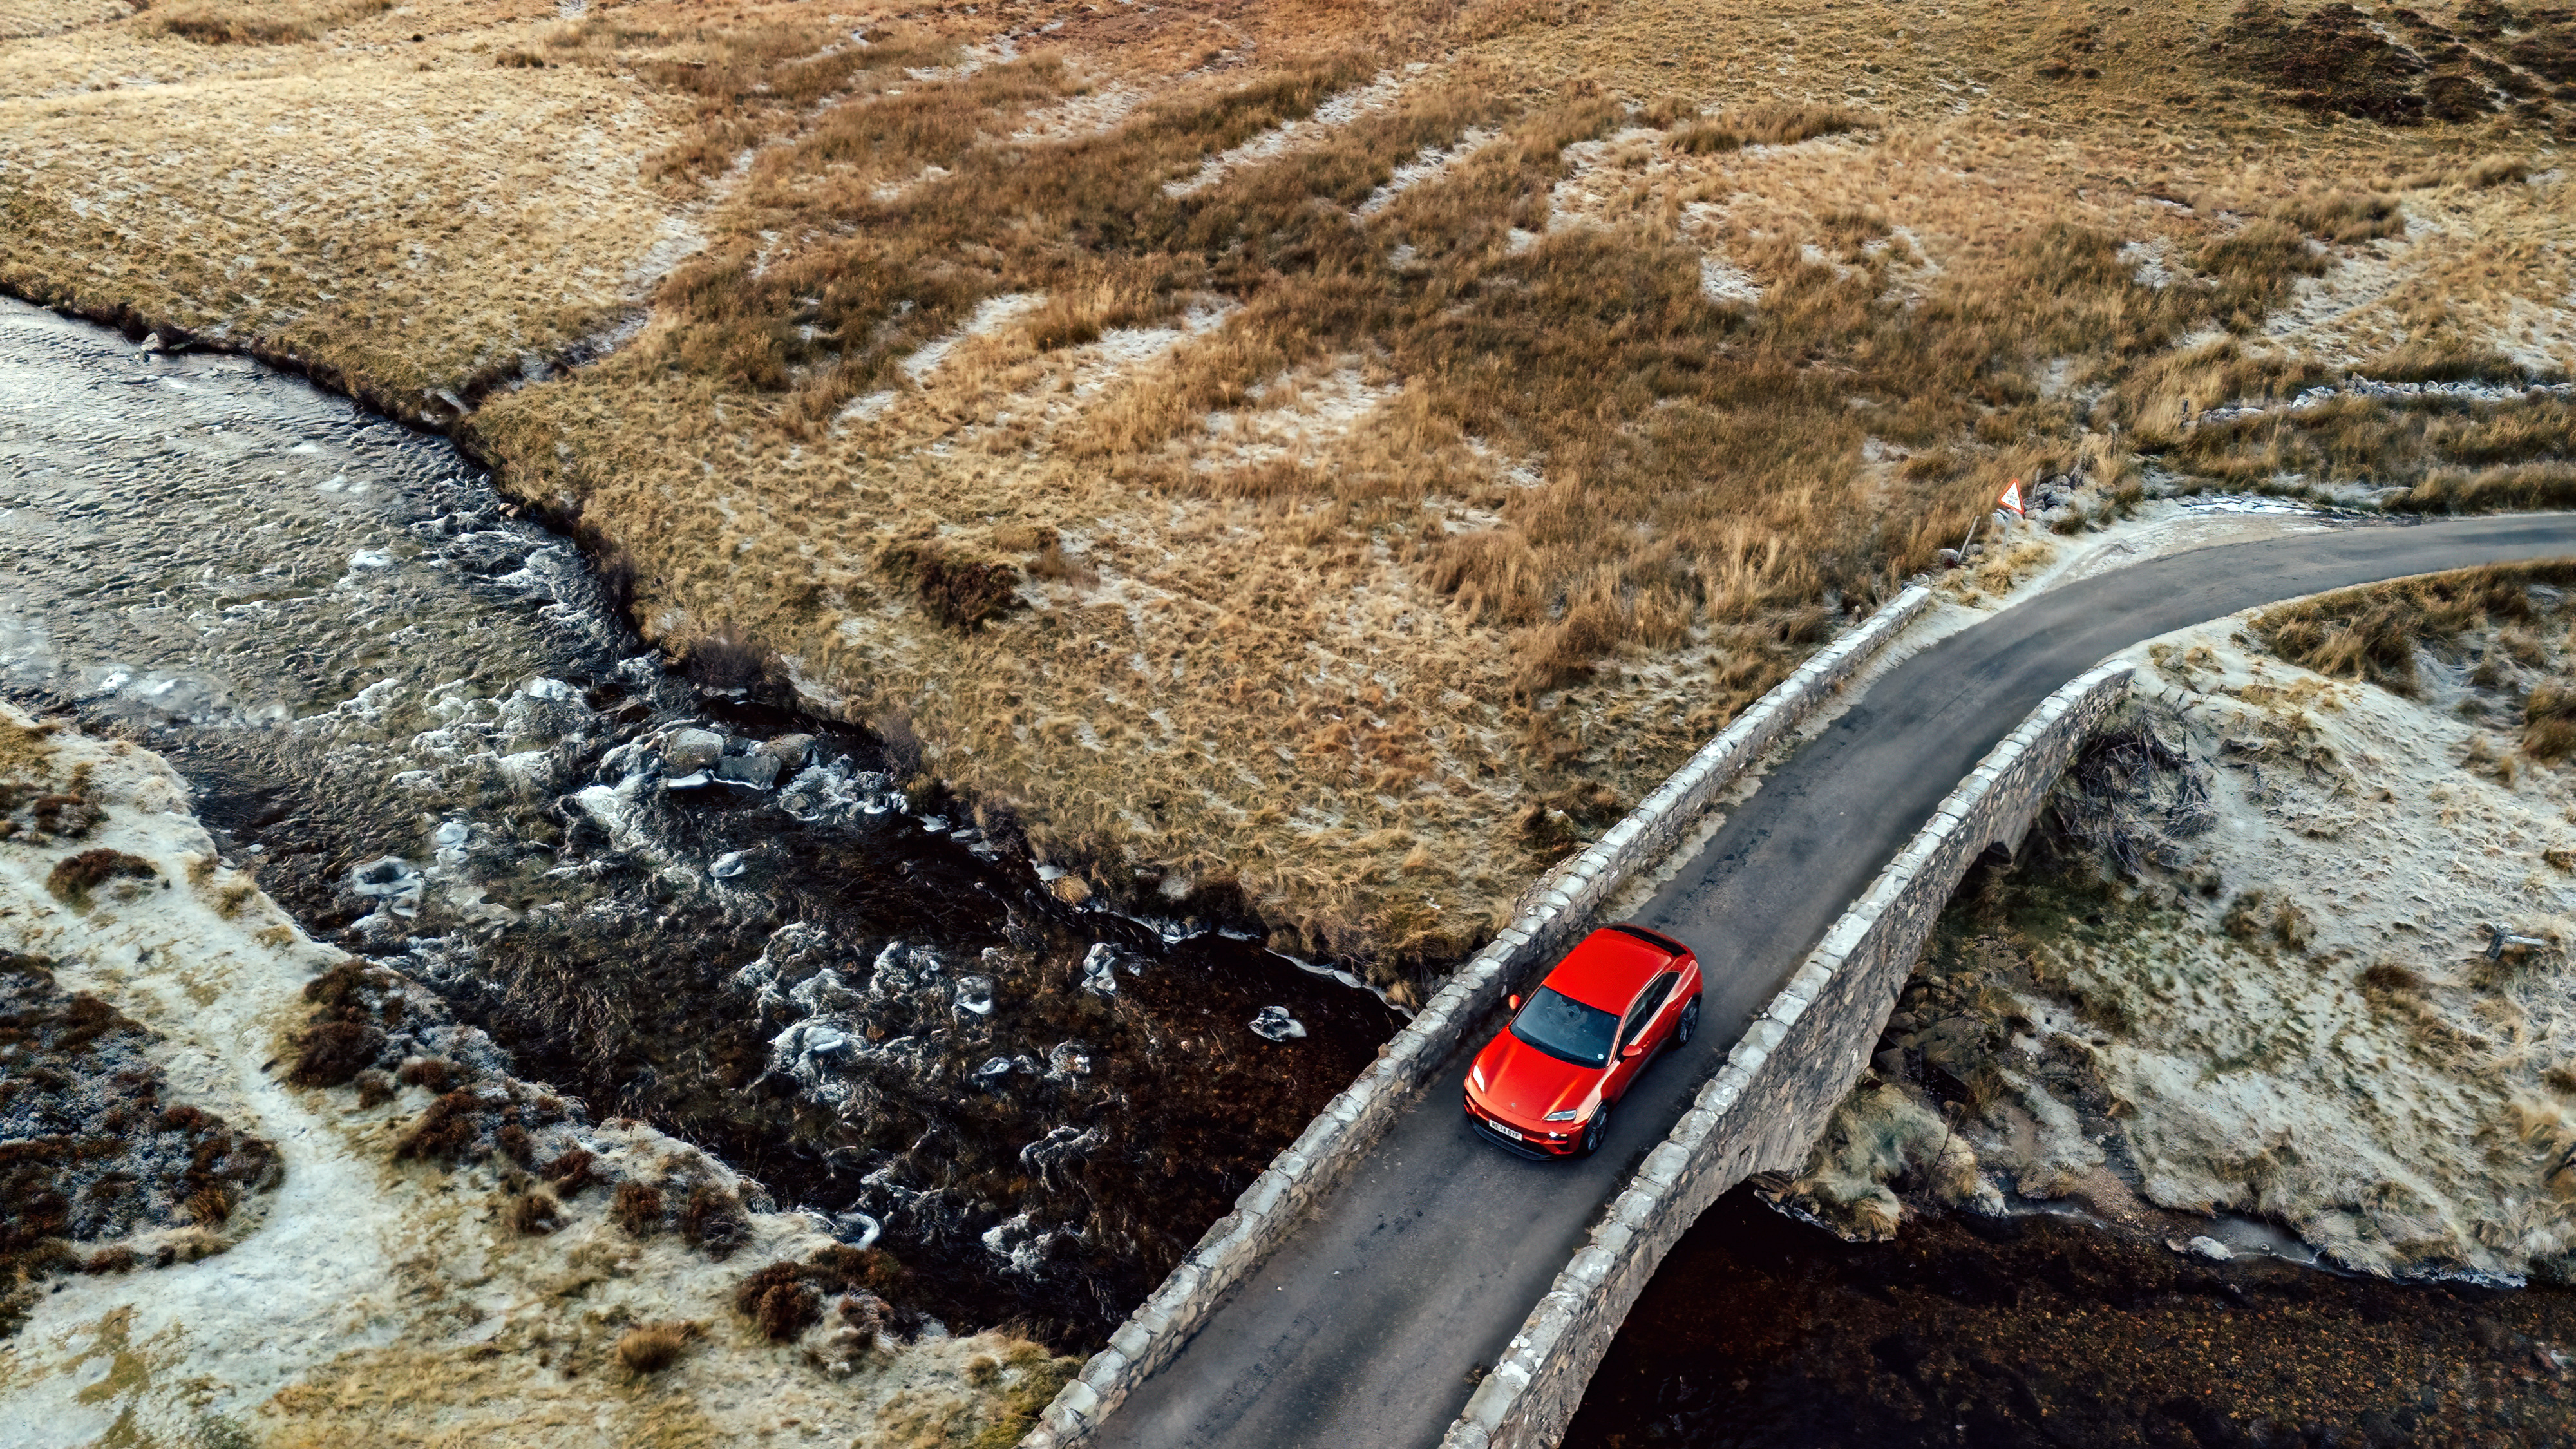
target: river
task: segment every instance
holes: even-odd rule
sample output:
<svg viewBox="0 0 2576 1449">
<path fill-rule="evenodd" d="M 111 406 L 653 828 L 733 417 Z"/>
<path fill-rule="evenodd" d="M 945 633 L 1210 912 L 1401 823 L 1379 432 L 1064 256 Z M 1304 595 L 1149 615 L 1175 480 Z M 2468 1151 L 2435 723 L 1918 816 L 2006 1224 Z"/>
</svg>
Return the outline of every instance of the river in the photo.
<svg viewBox="0 0 2576 1449">
<path fill-rule="evenodd" d="M 853 1242 L 875 1241 L 911 1265 L 927 1311 L 963 1328 L 1015 1321 L 1066 1348 L 1098 1343 L 1399 1023 L 1374 994 L 1265 949 L 1227 920 L 1139 918 L 1059 901 L 1012 839 L 989 839 L 895 741 L 796 714 L 789 699 L 682 678 L 631 632 L 569 542 L 518 516 L 454 448 L 236 355 L 146 352 L 118 333 L 0 300 L 0 693 L 157 750 L 187 777 L 216 841 L 315 937 L 412 974 L 508 1052 L 520 1074 L 704 1145 Z"/>
</svg>

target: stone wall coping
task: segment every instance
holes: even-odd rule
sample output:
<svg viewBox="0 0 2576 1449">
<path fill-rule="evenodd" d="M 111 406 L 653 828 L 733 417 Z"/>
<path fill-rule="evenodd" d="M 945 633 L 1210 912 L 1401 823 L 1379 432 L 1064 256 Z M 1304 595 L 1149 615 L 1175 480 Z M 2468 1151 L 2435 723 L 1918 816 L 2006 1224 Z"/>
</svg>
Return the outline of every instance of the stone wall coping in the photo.
<svg viewBox="0 0 2576 1449">
<path fill-rule="evenodd" d="M 1350 1088 L 1336 1096 L 1281 1156 L 1295 1155 L 1295 1171 L 1275 1160 L 1186 1256 L 1180 1266 L 1046 1409 L 1019 1449 L 1070 1449 L 1087 1441 L 1136 1384 L 1179 1351 L 1238 1279 L 1288 1236 L 1305 1206 L 1326 1193 L 1377 1141 L 1394 1117 L 1393 1101 L 1434 1072 L 1523 970 L 1563 948 L 1598 907 L 1638 868 L 1653 861 L 1749 766 L 1825 701 L 1931 605 L 1932 591 L 1916 584 L 1820 650 L 1736 717 L 1597 841 L 1545 876 L 1527 908 L 1453 976 Z M 1470 1416 L 1508 1381 L 1490 1376 L 1470 1404 Z"/>
</svg>

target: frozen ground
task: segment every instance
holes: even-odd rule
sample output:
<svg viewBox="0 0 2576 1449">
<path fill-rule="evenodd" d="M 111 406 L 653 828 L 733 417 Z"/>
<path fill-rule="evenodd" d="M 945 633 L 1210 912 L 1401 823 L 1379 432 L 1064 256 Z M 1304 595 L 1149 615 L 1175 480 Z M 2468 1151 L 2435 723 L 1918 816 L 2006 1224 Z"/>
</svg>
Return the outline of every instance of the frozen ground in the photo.
<svg viewBox="0 0 2576 1449">
<path fill-rule="evenodd" d="M 37 741 L 23 715 L 0 705 L 10 774 L 78 785 L 107 815 L 80 843 L 0 844 L 0 949 L 49 956 L 64 988 L 90 990 L 155 1032 L 171 1095 L 276 1142 L 284 1173 L 253 1229 L 223 1253 L 170 1267 L 59 1280 L 0 1358 L 0 1445 L 229 1442 L 226 1426 L 274 1444 L 459 1442 L 496 1432 L 508 1444 L 873 1443 L 950 1419 L 966 1425 L 1031 1370 L 1028 1352 L 1001 1334 L 954 1340 L 937 1331 L 855 1355 L 822 1325 L 796 1343 L 770 1344 L 734 1307 L 735 1286 L 754 1266 L 828 1246 L 822 1226 L 803 1217 L 754 1210 L 741 1248 L 720 1262 L 664 1233 L 641 1241 L 610 1223 L 605 1190 L 565 1194 L 554 1231 L 530 1235 L 514 1225 L 507 1163 L 447 1170 L 396 1161 L 394 1144 L 432 1095 L 417 1085 L 369 1107 L 352 1091 L 286 1085 L 309 981 L 344 958 L 308 939 L 244 878 L 225 868 L 190 810 L 186 784 L 150 753 L 65 732 Z M 586 1127 L 574 1116 L 570 1135 L 613 1174 L 684 1171 L 764 1201 L 758 1189 L 686 1145 L 625 1122 Z M 158 876 L 104 888 L 83 909 L 49 894 L 45 881 L 64 855 L 104 847 L 148 861 Z M 696 1323 L 698 1335 L 673 1367 L 648 1378 L 620 1367 L 614 1346 L 630 1327 L 657 1322 Z"/>
<path fill-rule="evenodd" d="M 2569 1148 L 2576 1145 L 2576 977 L 2566 957 L 2576 899 L 2576 781 L 2521 752 L 2524 703 L 2565 670 L 2566 600 L 2550 585 L 2519 586 L 2455 636 L 2415 642 L 2412 692 L 2316 674 L 2270 652 L 2249 617 L 2220 620 L 2138 648 L 2137 711 L 2156 741 L 2094 760 L 2089 782 L 2060 787 L 2058 819 L 2112 820 L 2134 867 L 2114 885 L 2089 884 L 2062 832 L 2010 877 L 1956 900 L 1888 1029 L 1876 1072 L 1853 1094 L 1793 1190 L 1800 1204 L 1865 1237 L 1894 1231 L 1905 1190 L 1982 1204 L 2061 1198 L 2194 1246 L 2181 1214 L 2220 1215 L 2213 1239 L 2375 1272 L 2563 1277 L 2576 1236 Z M 2307 1246 L 2264 1235 L 2234 1214 L 2285 1227 Z"/>
</svg>

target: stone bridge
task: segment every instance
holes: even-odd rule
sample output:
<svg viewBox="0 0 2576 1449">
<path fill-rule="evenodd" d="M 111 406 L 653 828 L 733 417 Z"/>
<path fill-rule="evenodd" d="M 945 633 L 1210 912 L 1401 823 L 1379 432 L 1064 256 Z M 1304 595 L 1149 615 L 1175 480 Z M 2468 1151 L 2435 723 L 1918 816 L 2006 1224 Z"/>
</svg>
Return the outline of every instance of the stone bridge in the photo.
<svg viewBox="0 0 2576 1449">
<path fill-rule="evenodd" d="M 1066 1449 L 1077 1444 L 1343 1449 L 1484 1449 L 1555 1444 L 1620 1322 L 1666 1252 L 1711 1201 L 1750 1174 L 1796 1167 L 1856 1078 L 1930 927 L 1961 875 L 1988 843 L 2017 838 L 2076 746 L 2127 690 L 2126 671 L 2100 663 L 2128 646 L 2217 616 L 2336 588 L 2476 564 L 2576 556 L 2576 516 L 2329 525 L 2295 536 L 2176 554 L 2049 590 L 1933 643 L 1908 639 L 1930 596 L 1909 589 L 1750 708 L 1599 842 L 1559 868 L 1519 919 L 1458 971 L 1369 1069 L 1275 1160 L 1047 1410 L 1023 1449 Z M 1621 1102 L 1603 1150 L 1586 1162 L 1530 1163 L 1490 1148 L 1465 1128 L 1459 1104 L 1467 1058 L 1502 1022 L 1502 997 L 1539 977 L 1567 944 L 1660 879 L 1633 919 L 1691 944 L 1709 979 L 1701 1036 L 1654 1065 Z M 1709 830 L 1717 800 L 1759 764 L 1759 785 Z M 1800 731 L 1838 691 L 1859 697 L 1824 729 Z"/>
</svg>

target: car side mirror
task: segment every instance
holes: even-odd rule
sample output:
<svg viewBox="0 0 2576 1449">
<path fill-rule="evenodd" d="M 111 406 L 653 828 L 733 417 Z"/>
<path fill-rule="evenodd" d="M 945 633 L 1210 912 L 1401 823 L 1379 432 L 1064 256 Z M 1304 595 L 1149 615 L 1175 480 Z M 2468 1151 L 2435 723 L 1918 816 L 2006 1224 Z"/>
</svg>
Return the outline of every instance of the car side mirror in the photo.
<svg viewBox="0 0 2576 1449">
<path fill-rule="evenodd" d="M 1516 1012 L 1521 1006 L 1521 997 L 1515 993 L 1507 995 L 1507 1007 Z"/>
<path fill-rule="evenodd" d="M 1642 1055 L 1645 1049 L 1644 1043 L 1640 1041 L 1627 1044 L 1620 1052 L 1622 1059 L 1633 1059 Z"/>
</svg>

